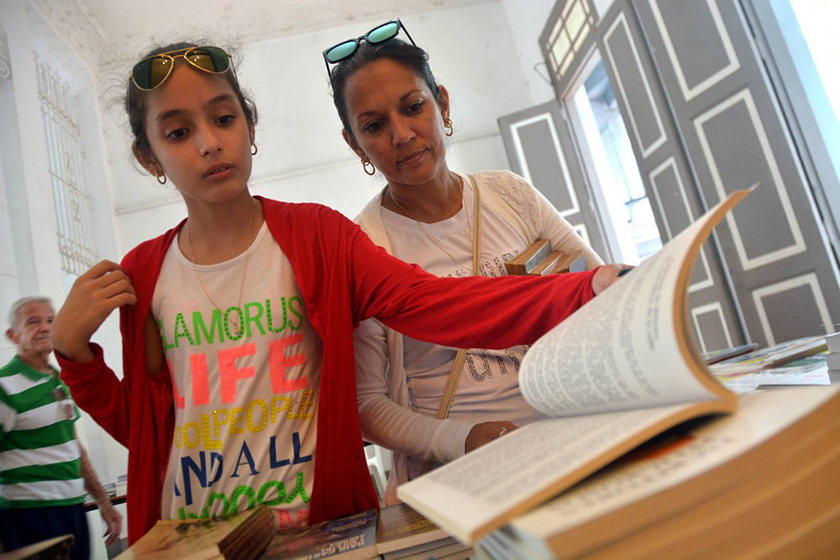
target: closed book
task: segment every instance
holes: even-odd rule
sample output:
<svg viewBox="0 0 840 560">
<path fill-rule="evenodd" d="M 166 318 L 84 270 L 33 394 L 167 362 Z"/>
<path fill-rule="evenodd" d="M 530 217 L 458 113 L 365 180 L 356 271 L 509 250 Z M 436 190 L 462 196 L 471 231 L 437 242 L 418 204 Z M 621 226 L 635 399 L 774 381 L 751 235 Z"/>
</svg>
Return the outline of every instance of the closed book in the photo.
<svg viewBox="0 0 840 560">
<path fill-rule="evenodd" d="M 825 355 L 826 364 L 830 370 L 840 370 L 840 353 L 829 353 Z"/>
<path fill-rule="evenodd" d="M 376 539 L 377 553 L 383 554 L 441 540 L 447 538 L 449 535 L 428 519 L 404 503 L 400 503 L 380 509 Z"/>
<path fill-rule="evenodd" d="M 325 559 L 336 560 L 367 560 L 379 557 L 376 547 L 377 510 L 368 511 L 276 534 L 261 557 L 266 560 L 315 560 Z"/>
<path fill-rule="evenodd" d="M 258 507 L 229 516 L 222 516 L 212 519 L 160 520 L 142 537 L 117 558 L 123 560 L 129 560 L 137 558 L 153 558 L 157 560 L 208 560 L 225 559 L 248 560 L 259 557 L 275 534 L 272 512 L 265 506 Z"/>
<path fill-rule="evenodd" d="M 547 257 L 529 272 L 530 275 L 541 276 L 554 273 L 558 264 L 567 257 L 566 253 L 559 251 L 554 251 Z"/>
<path fill-rule="evenodd" d="M 774 368 L 778 367 L 798 359 L 822 353 L 827 350 L 826 342 L 823 336 L 810 336 L 784 342 L 718 362 L 711 367 L 712 371 L 717 375 L 737 374 Z"/>
<path fill-rule="evenodd" d="M 553 273 L 557 274 L 571 272 L 580 272 L 586 270 L 586 264 L 584 255 L 582 251 L 577 251 L 564 256 L 562 260 L 558 262 L 553 271 Z"/>
<path fill-rule="evenodd" d="M 824 336 L 828 349 L 830 353 L 840 353 L 840 332 L 839 332 Z"/>
<path fill-rule="evenodd" d="M 552 249 L 549 240 L 542 239 L 536 241 L 524 251 L 509 261 L 505 263 L 508 274 L 515 275 L 521 275 L 528 274 L 551 253 Z"/>
</svg>

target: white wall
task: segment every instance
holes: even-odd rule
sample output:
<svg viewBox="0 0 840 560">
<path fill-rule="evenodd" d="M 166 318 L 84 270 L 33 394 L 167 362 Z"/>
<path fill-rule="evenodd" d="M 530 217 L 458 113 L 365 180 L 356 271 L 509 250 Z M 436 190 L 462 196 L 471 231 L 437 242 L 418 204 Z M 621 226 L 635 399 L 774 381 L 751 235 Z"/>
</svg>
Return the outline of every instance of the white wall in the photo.
<svg viewBox="0 0 840 560">
<path fill-rule="evenodd" d="M 8 41 L 8 60 L 12 69 L 12 77 L 0 86 L 0 120 L 4 127 L 0 132 L 0 243 L 0 298 L 3 332 L 6 328 L 5 316 L 11 302 L 21 296 L 37 294 L 50 296 L 57 306 L 63 302 L 67 287 L 56 240 L 57 230 L 43 125 L 35 71 L 35 53 L 68 78 L 77 101 L 82 143 L 85 147 L 84 172 L 90 185 L 94 210 L 100 219 L 95 221 L 93 230 L 101 255 L 118 259 L 110 199 L 107 195 L 107 170 L 103 165 L 96 97 L 86 68 L 25 2 L 5 2 L 0 5 L 0 25 L 6 33 Z M 76 427 L 81 441 L 89 449 L 94 467 L 103 483 L 126 471 L 126 452 L 85 414 Z M 112 318 L 96 339 L 106 347 L 119 349 L 118 328 Z M 98 534 L 92 533 L 93 558 L 105 558 L 105 549 Z M 0 347 L 0 363 L 5 364 L 14 353 L 14 347 L 5 340 Z M 112 353 L 114 363 L 119 364 L 119 351 Z"/>
<path fill-rule="evenodd" d="M 548 77 L 548 73 L 539 43 L 539 38 L 543 31 L 549 16 L 557 0 L 502 0 L 504 9 L 516 47 L 523 73 L 528 85 L 532 100 L 531 105 L 520 107 L 524 109 L 530 106 L 548 102 L 554 98 L 554 92 Z"/>
</svg>

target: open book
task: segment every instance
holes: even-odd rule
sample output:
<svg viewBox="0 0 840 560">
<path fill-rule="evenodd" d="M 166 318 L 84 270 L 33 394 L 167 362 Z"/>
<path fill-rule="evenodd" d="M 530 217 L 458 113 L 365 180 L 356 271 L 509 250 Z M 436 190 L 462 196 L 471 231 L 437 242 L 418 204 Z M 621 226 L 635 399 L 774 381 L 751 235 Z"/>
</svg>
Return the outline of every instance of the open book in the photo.
<svg viewBox="0 0 840 560">
<path fill-rule="evenodd" d="M 711 376 L 699 352 L 688 316 L 687 287 L 694 262 L 704 241 L 724 215 L 750 192 L 739 190 L 705 214 L 653 256 L 537 341 L 525 357 L 519 375 L 522 393 L 532 407 L 554 418 L 536 422 L 515 431 L 398 489 L 398 497 L 466 544 L 472 544 L 477 539 L 564 490 L 659 433 L 692 417 L 736 411 L 738 399 Z"/>
<path fill-rule="evenodd" d="M 477 544 L 490 558 L 508 560 L 547 560 L 553 558 L 620 558 L 624 560 L 655 558 L 837 558 L 840 551 L 840 411 L 840 385 L 785 388 L 751 392 L 741 398 L 737 414 L 696 419 L 671 428 L 569 489 L 479 540 Z"/>
</svg>

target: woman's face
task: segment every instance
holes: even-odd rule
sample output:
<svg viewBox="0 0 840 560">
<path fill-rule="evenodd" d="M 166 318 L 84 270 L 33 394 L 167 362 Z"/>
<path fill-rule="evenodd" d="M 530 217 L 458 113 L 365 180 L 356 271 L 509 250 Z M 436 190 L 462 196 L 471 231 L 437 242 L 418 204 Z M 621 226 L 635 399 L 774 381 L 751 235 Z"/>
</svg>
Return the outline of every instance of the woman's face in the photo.
<svg viewBox="0 0 840 560">
<path fill-rule="evenodd" d="M 408 67 L 385 57 L 366 66 L 350 77 L 345 84 L 345 98 L 348 116 L 355 142 L 344 132 L 345 139 L 360 157 L 367 156 L 379 171 L 385 175 L 390 185 L 418 186 L 440 178 L 448 172 L 445 159 L 446 147 L 443 120 L 448 116 L 449 104 L 448 94 L 443 86 L 439 105 L 424 80 Z"/>
<path fill-rule="evenodd" d="M 175 185 L 189 206 L 194 203 L 216 203 L 230 200 L 246 189 L 252 166 L 250 147 L 253 131 L 231 86 L 224 78 L 197 70 L 180 63 L 173 70 L 172 74 L 163 85 L 147 94 L 148 111 L 145 120 L 146 132 L 152 155 L 134 153 L 141 164 L 155 176 L 160 169 Z"/>
</svg>

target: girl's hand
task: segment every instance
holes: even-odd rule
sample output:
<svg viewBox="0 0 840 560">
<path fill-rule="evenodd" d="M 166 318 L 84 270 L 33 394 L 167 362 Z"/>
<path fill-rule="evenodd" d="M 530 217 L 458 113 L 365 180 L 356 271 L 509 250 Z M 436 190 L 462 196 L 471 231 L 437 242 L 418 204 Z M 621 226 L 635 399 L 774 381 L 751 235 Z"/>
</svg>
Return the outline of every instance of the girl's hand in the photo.
<svg viewBox="0 0 840 560">
<path fill-rule="evenodd" d="M 137 303 L 136 293 L 128 278 L 117 263 L 105 260 L 98 263 L 82 275 L 75 281 L 67 298 L 55 317 L 52 329 L 52 341 L 54 349 L 62 354 L 68 359 L 75 362 L 88 362 L 94 357 L 88 345 L 91 337 L 113 310 L 123 305 Z"/>
<path fill-rule="evenodd" d="M 634 268 L 632 266 L 621 264 L 607 264 L 600 267 L 593 277 L 592 284 L 593 291 L 596 296 L 610 286 L 622 276 Z"/>
<path fill-rule="evenodd" d="M 491 421 L 477 424 L 472 428 L 465 442 L 465 452 L 469 452 L 516 429 L 518 427 L 509 421 Z"/>
</svg>

